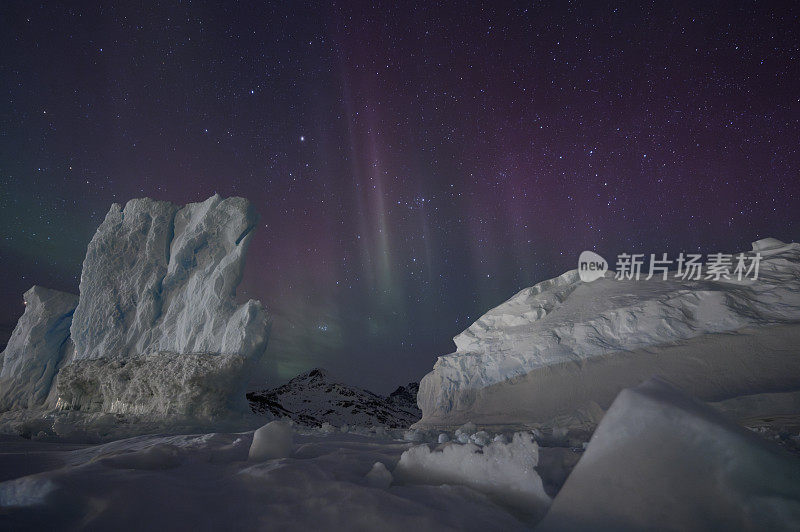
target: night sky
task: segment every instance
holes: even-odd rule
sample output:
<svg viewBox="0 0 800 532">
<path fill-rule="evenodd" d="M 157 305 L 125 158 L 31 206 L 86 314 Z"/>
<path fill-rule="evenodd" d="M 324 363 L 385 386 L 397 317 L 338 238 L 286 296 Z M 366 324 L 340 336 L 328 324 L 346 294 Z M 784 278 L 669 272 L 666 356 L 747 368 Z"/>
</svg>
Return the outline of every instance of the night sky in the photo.
<svg viewBox="0 0 800 532">
<path fill-rule="evenodd" d="M 262 378 L 273 385 L 314 366 L 327 367 L 339 379 L 381 392 L 424 375 L 439 356 L 453 350 L 451 339 L 484 312 L 521 289 L 574 268 L 581 250 L 593 249 L 614 263 L 618 253 L 734 252 L 748 249 L 752 240 L 768 236 L 790 241 L 800 239 L 800 10 L 797 3 L 602 3 L 535 2 L 514 4 L 366 2 L 260 4 L 165 2 L 145 8 L 131 2 L 71 3 L 25 1 L 0 5 L 0 322 L 13 325 L 23 310 L 22 293 L 35 283 L 76 293 L 85 247 L 111 204 L 143 196 L 183 203 L 202 200 L 214 193 L 249 197 L 263 217 L 250 249 L 241 297 L 261 299 L 276 318 Z"/>
</svg>

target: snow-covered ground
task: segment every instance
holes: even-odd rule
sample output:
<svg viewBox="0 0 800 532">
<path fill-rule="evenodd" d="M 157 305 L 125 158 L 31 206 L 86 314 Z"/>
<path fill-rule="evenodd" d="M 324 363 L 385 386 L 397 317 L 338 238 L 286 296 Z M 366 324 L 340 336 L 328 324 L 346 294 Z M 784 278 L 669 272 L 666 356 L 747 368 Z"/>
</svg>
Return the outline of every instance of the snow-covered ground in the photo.
<svg viewBox="0 0 800 532">
<path fill-rule="evenodd" d="M 531 433 L 518 435 L 508 444 L 497 441 L 482 449 L 475 444 L 446 443 L 424 459 L 415 447 L 421 443 L 404 440 L 404 432 L 362 429 L 356 433 L 344 433 L 329 426 L 321 430 L 300 429 L 287 440 L 286 422 L 272 422 L 253 446 L 253 432 L 204 434 L 185 436 L 144 436 L 98 445 L 47 443 L 7 437 L 0 441 L 0 529 L 224 530 L 525 530 L 539 520 L 550 501 L 535 470 L 539 454 Z M 413 433 L 407 439 L 435 439 L 438 434 Z M 396 475 L 400 461 L 405 467 Z"/>
<path fill-rule="evenodd" d="M 383 427 L 305 427 L 283 420 L 270 422 L 254 432 L 140 436 L 97 445 L 36 441 L 7 436 L 0 439 L 0 530 L 109 530 L 437 530 L 797 530 L 800 526 L 800 458 L 722 417 L 716 410 L 689 397 L 661 380 L 652 380 L 619 394 L 589 442 L 575 448 L 563 430 L 494 433 L 470 423 L 450 433 L 387 429 Z"/>
</svg>

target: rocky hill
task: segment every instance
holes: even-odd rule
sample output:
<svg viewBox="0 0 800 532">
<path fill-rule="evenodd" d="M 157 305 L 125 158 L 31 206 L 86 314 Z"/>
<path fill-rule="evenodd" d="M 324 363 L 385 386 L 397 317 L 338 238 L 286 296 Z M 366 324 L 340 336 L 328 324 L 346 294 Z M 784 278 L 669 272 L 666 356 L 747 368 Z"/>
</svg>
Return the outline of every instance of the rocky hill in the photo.
<svg viewBox="0 0 800 532">
<path fill-rule="evenodd" d="M 366 390 L 333 381 L 325 370 L 317 368 L 297 376 L 286 383 L 276 388 L 247 394 L 252 411 L 259 414 L 269 414 L 279 417 L 287 417 L 303 425 L 318 426 L 326 422 L 335 426 L 350 425 L 366 426 L 379 425 L 396 428 L 409 426 L 420 419 L 421 413 L 416 404 L 417 383 L 401 386 L 385 398 Z"/>
</svg>

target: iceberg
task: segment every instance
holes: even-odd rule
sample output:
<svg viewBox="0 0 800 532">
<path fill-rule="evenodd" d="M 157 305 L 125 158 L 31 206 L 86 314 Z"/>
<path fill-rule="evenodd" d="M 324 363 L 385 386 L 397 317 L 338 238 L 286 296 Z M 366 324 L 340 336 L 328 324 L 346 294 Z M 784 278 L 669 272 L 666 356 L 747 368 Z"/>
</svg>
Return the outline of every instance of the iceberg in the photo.
<svg viewBox="0 0 800 532">
<path fill-rule="evenodd" d="M 204 201 L 182 207 L 148 198 L 131 200 L 123 207 L 114 203 L 89 244 L 83 264 L 78 297 L 34 286 L 25 296 L 28 306 L 2 356 L 0 408 L 24 413 L 5 417 L 5 425 L 19 427 L 26 418 L 25 409 L 40 408 L 29 416 L 68 411 L 71 422 L 93 423 L 112 415 L 123 421 L 156 423 L 169 420 L 214 421 L 230 414 L 247 415 L 246 387 L 253 366 L 265 352 L 271 322 L 262 304 L 254 299 L 239 305 L 235 294 L 242 277 L 245 255 L 259 216 L 246 198 L 220 198 L 217 194 Z M 56 428 L 65 425 L 57 419 L 51 425 Z"/>
<path fill-rule="evenodd" d="M 124 208 L 114 203 L 89 244 L 80 282 L 80 301 L 74 315 L 70 331 L 75 347 L 75 360 L 108 357 L 128 357 L 152 352 L 241 354 L 247 358 L 261 355 L 266 347 L 268 325 L 266 313 L 260 303 L 252 300 L 237 308 L 235 300 L 236 289 L 241 279 L 246 251 L 258 218 L 252 205 L 243 198 L 222 199 L 217 194 L 205 201 L 180 208 L 168 202 L 140 199 L 130 200 Z"/>
<path fill-rule="evenodd" d="M 258 429 L 254 433 L 253 440 L 249 450 L 248 460 L 261 461 L 277 458 L 285 458 L 290 456 L 293 449 L 293 430 L 289 424 L 282 420 L 277 420 L 269 423 Z"/>
<path fill-rule="evenodd" d="M 725 418 L 710 407 L 687 396 L 663 380 L 652 379 L 635 388 L 622 390 L 597 428 L 582 457 L 573 470 L 537 530 L 800 530 L 800 459 Z"/>
<path fill-rule="evenodd" d="M 6 347 L 0 357 L 0 412 L 13 409 L 42 407 L 48 398 L 53 380 L 58 368 L 71 348 L 69 340 L 69 330 L 73 313 L 78 303 L 78 296 L 38 286 L 34 286 L 24 294 L 25 312 L 18 322 Z"/>
<path fill-rule="evenodd" d="M 761 400 L 737 409 L 752 415 L 766 412 L 770 402 L 763 400 L 764 394 L 800 391 L 800 358 L 793 346 L 800 345 L 800 245 L 767 238 L 753 243 L 753 252 L 761 255 L 758 278 L 684 279 L 673 275 L 645 280 L 616 279 L 612 271 L 590 283 L 581 281 L 577 269 L 525 289 L 481 317 L 455 338 L 456 352 L 439 357 L 432 370 L 421 381 L 417 400 L 424 417 L 415 427 L 456 427 L 470 420 L 481 425 L 519 425 L 565 423 L 593 427 L 620 391 L 659 374 L 701 400 L 719 402 L 758 394 Z"/>
<path fill-rule="evenodd" d="M 89 245 L 81 276 L 79 301 L 69 330 L 75 347 L 74 362 L 60 373 L 58 380 L 58 408 L 68 410 L 163 417 L 188 417 L 210 420 L 228 410 L 246 412 L 247 406 L 244 392 L 251 367 L 263 354 L 268 339 L 269 319 L 261 303 L 251 300 L 238 307 L 234 297 L 244 269 L 244 259 L 258 216 L 250 203 L 242 198 L 223 199 L 215 195 L 205 201 L 181 207 L 147 198 L 128 201 L 124 208 L 114 203 Z"/>
<path fill-rule="evenodd" d="M 539 447 L 531 433 L 519 432 L 513 435 L 511 442 L 494 441 L 483 446 L 473 443 L 462 444 L 454 442 L 444 443 L 440 449 L 431 450 L 427 444 L 418 445 L 403 452 L 394 472 L 395 477 L 406 483 L 439 485 L 444 484 L 464 485 L 491 496 L 498 502 L 525 512 L 535 521 L 547 510 L 551 501 L 544 489 L 543 482 L 536 469 L 539 459 Z"/>
</svg>

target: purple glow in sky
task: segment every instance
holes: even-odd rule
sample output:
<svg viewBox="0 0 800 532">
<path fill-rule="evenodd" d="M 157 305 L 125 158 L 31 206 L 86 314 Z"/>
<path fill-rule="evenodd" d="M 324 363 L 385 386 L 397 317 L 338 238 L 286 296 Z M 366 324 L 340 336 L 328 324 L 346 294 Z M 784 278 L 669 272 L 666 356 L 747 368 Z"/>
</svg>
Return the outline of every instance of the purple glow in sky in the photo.
<svg viewBox="0 0 800 532">
<path fill-rule="evenodd" d="M 21 294 L 34 283 L 75 292 L 86 244 L 111 204 L 144 195 L 186 204 L 216 193 L 249 197 L 263 217 L 250 252 L 243 297 L 259 297 L 276 316 L 264 378 L 275 384 L 313 366 L 328 367 L 334 375 L 379 392 L 421 377 L 440 355 L 452 350 L 451 339 L 484 312 L 525 287 L 575 267 L 579 252 L 593 249 L 608 259 L 620 253 L 734 252 L 749 249 L 750 241 L 769 236 L 796 242 L 800 225 L 799 45 L 797 5 L 751 3 L 519 3 L 476 5 L 429 2 L 243 5 L 166 2 L 146 9 L 119 1 L 91 7 L 58 3 L 6 2 L 0 9 L 0 107 L 0 196 L 3 322 L 13 324 L 22 311 Z"/>
</svg>

